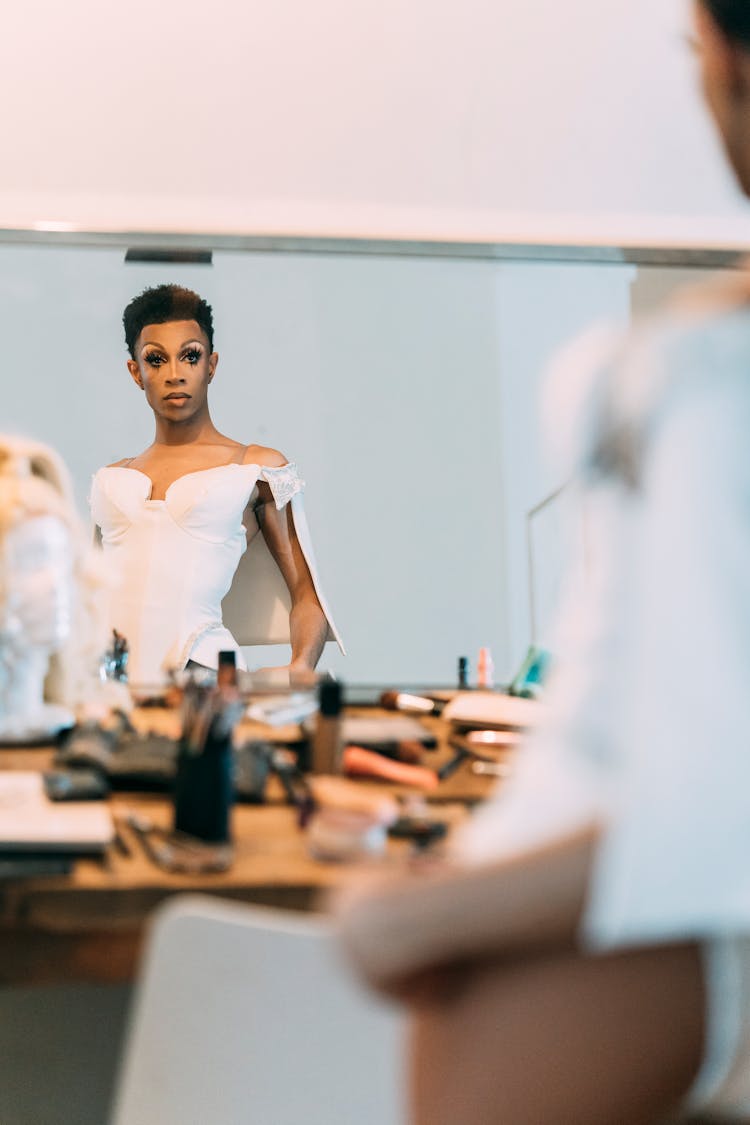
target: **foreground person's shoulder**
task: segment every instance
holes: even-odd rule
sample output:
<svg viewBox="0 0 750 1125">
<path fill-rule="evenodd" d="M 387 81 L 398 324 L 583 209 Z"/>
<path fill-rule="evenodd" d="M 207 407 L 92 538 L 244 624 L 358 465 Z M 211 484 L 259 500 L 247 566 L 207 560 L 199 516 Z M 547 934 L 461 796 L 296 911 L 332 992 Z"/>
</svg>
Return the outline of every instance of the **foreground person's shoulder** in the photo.
<svg viewBox="0 0 750 1125">
<path fill-rule="evenodd" d="M 276 468 L 284 466 L 288 464 L 288 458 L 278 450 L 271 447 L 262 446 L 254 444 L 247 446 L 243 459 L 243 463 L 250 464 L 256 464 L 263 467 Z"/>
<path fill-rule="evenodd" d="M 693 283 L 680 287 L 667 303 L 666 310 L 698 318 L 715 316 L 719 314 L 750 309 L 750 262 L 744 262 L 744 268 L 731 271 L 721 271 L 698 283 Z"/>
</svg>

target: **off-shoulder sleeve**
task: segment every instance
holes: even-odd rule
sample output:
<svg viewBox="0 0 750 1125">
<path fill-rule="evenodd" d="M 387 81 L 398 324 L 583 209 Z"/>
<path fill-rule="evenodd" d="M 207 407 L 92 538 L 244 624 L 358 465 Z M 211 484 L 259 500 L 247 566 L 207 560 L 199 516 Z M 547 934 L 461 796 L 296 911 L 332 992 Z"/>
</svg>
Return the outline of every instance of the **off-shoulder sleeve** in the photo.
<svg viewBox="0 0 750 1125">
<path fill-rule="evenodd" d="M 290 639 L 289 620 L 291 601 L 288 589 L 262 535 L 255 535 L 240 561 L 231 589 L 223 602 L 224 619 L 240 645 L 288 643 Z M 335 641 L 343 653 L 346 653 L 321 585 L 304 507 L 303 492 L 305 484 L 294 461 L 277 468 L 262 466 L 259 478 L 265 480 L 271 489 L 276 508 L 280 510 L 289 505 L 296 535 L 309 570 L 318 599 L 328 622 L 328 640 Z"/>
<path fill-rule="evenodd" d="M 297 494 L 304 490 L 305 482 L 301 477 L 295 462 L 289 462 L 285 465 L 278 467 L 261 466 L 260 478 L 267 482 L 271 490 L 276 508 L 280 510 Z"/>
</svg>

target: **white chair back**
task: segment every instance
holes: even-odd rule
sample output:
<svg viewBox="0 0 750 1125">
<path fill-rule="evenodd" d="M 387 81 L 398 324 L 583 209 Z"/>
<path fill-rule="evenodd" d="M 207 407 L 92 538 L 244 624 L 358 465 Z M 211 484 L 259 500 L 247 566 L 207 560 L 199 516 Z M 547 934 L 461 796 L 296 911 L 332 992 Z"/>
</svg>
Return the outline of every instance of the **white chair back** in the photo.
<svg viewBox="0 0 750 1125">
<path fill-rule="evenodd" d="M 198 896 L 179 896 L 157 911 L 149 936 L 116 1093 L 112 1125 L 398 1125 L 405 1120 L 401 1074 L 403 1017 L 368 993 L 350 975 L 324 918 L 235 904 Z"/>
<path fill-rule="evenodd" d="M 230 589 L 222 603 L 222 614 L 224 622 L 240 646 L 250 646 L 288 643 L 290 639 L 289 611 L 291 607 L 291 597 L 281 574 L 262 535 L 259 531 L 252 539 L 240 561 Z M 299 543 L 305 558 L 321 606 L 329 622 L 327 641 L 336 641 L 344 654 L 345 650 L 320 583 L 312 542 L 304 508 L 303 495 L 299 493 L 292 497 L 289 505 Z"/>
</svg>

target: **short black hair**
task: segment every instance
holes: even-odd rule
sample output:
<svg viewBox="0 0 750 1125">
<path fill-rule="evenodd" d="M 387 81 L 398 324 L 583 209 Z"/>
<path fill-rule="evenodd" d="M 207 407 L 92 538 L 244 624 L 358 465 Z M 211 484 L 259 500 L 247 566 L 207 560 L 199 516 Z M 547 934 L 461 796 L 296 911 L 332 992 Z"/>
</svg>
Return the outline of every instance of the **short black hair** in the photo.
<svg viewBox="0 0 750 1125">
<path fill-rule="evenodd" d="M 728 38 L 737 42 L 750 49 L 750 3 L 746 0 L 702 0 L 703 4 L 711 14 L 716 23 Z"/>
<path fill-rule="evenodd" d="M 207 337 L 210 351 L 213 351 L 213 319 L 211 306 L 195 292 L 174 284 L 164 284 L 159 286 L 146 289 L 129 303 L 123 313 L 123 322 L 126 344 L 131 357 L 135 360 L 135 348 L 138 336 L 146 324 L 160 324 L 181 320 L 191 320 L 196 321 Z"/>
</svg>

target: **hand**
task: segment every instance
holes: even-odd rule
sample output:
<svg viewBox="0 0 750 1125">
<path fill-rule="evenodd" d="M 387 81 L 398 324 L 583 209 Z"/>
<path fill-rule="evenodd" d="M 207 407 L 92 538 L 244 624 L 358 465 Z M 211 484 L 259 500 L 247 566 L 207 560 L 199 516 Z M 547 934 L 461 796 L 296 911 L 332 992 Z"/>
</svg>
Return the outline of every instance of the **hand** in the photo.
<svg viewBox="0 0 750 1125">
<path fill-rule="evenodd" d="M 305 663 L 298 661 L 292 661 L 288 666 L 289 678 L 292 686 L 308 687 L 314 685 L 318 679 L 317 673 Z"/>
<path fill-rule="evenodd" d="M 275 686 L 289 686 L 295 688 L 313 687 L 317 681 L 317 674 L 306 665 L 298 662 L 292 662 L 285 666 L 267 666 L 254 670 L 253 675 L 268 682 Z"/>
<path fill-rule="evenodd" d="M 251 670 L 254 679 L 265 681 L 270 685 L 275 686 L 286 686 L 289 682 L 289 666 L 266 666 Z"/>
<path fill-rule="evenodd" d="M 418 894 L 423 877 L 414 870 L 402 869 L 400 876 L 392 870 L 365 869 L 361 867 L 352 871 L 350 879 L 328 896 L 328 905 L 336 920 L 339 939 L 349 961 L 369 987 L 392 1000 L 416 1008 L 449 1002 L 464 985 L 468 974 L 467 965 L 460 960 L 441 959 L 435 964 L 430 962 L 429 954 L 406 967 L 400 965 L 397 950 L 401 940 L 389 925 L 389 919 L 401 896 Z M 396 962 L 391 962 L 384 944 L 396 954 Z M 429 935 L 425 935 L 427 951 L 429 949 Z M 437 864 L 434 871 L 438 875 L 441 864 Z"/>
</svg>

